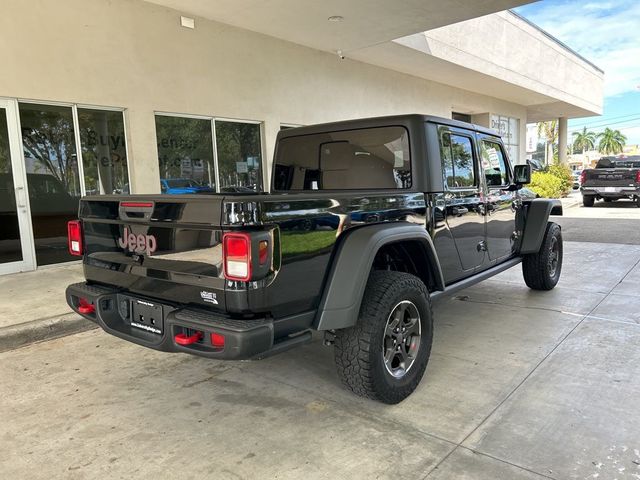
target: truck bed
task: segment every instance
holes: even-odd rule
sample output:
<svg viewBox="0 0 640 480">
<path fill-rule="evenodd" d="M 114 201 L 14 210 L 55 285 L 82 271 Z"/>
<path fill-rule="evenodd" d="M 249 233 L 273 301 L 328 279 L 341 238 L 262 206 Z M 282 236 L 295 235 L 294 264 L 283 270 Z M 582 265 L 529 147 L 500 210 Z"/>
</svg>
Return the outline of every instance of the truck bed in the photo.
<svg viewBox="0 0 640 480">
<path fill-rule="evenodd" d="M 422 194 L 394 194 L 364 191 L 359 195 L 338 196 L 320 192 L 314 195 L 284 194 L 229 195 L 225 194 L 100 196 L 83 198 L 79 206 L 84 232 L 84 272 L 88 283 L 117 287 L 134 294 L 184 305 L 194 305 L 212 311 L 240 316 L 269 314 L 277 318 L 298 312 L 313 310 L 318 304 L 331 253 L 338 236 L 346 229 L 370 222 L 412 220 L 424 222 L 424 202 Z M 222 232 L 233 230 L 273 231 L 274 235 L 274 273 L 261 280 L 252 282 L 236 282 L 225 280 L 222 267 Z M 297 285 L 293 292 L 290 285 Z"/>
</svg>

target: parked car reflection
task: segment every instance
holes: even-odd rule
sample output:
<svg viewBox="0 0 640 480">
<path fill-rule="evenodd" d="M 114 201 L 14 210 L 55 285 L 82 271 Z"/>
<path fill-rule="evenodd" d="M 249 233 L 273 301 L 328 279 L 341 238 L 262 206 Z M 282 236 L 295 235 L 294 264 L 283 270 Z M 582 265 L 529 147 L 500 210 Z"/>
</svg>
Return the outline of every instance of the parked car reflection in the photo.
<svg viewBox="0 0 640 480">
<path fill-rule="evenodd" d="M 161 193 L 166 194 L 187 194 L 210 193 L 215 193 L 215 189 L 209 186 L 203 185 L 194 180 L 186 178 L 178 178 L 174 179 L 160 179 L 161 189 Z"/>
</svg>

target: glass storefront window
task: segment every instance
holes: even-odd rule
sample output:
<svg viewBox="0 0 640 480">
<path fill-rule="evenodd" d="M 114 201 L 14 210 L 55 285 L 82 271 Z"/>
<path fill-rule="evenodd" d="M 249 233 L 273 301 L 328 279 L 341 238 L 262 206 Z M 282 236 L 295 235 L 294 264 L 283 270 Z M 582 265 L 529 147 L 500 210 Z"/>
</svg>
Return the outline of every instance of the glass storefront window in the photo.
<svg viewBox="0 0 640 480">
<path fill-rule="evenodd" d="M 119 111 L 112 111 L 78 108 L 78 120 L 80 135 L 86 195 L 129 193 L 129 186 L 123 113 Z"/>
<path fill-rule="evenodd" d="M 72 107 L 20 103 L 19 108 L 24 153 L 37 263 L 43 265 L 75 260 L 67 251 L 67 222 L 77 217 L 79 200 L 81 192 L 72 111 Z"/>
<path fill-rule="evenodd" d="M 513 164 L 518 163 L 519 155 L 519 140 L 520 136 L 519 132 L 520 120 L 515 118 L 497 115 L 491 115 L 491 128 L 498 131 L 502 138 L 510 159 Z"/>
<path fill-rule="evenodd" d="M 260 124 L 223 121 L 215 121 L 216 142 L 221 192 L 251 192 L 262 191 L 262 161 L 260 129 Z"/>
<path fill-rule="evenodd" d="M 156 115 L 155 120 L 160 172 L 161 192 L 169 194 L 204 193 L 215 191 L 215 169 L 213 161 L 213 148 L 211 126 L 211 120 L 172 116 Z"/>
</svg>

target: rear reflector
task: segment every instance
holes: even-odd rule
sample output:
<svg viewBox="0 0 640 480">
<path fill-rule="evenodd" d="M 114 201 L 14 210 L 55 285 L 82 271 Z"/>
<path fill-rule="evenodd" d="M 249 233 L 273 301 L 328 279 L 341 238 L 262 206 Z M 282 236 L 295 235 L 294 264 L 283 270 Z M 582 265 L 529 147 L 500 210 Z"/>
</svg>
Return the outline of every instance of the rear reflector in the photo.
<svg viewBox="0 0 640 480">
<path fill-rule="evenodd" d="M 223 267 L 224 275 L 228 280 L 243 281 L 248 281 L 251 277 L 251 236 L 247 233 L 225 233 L 223 236 Z"/>
<path fill-rule="evenodd" d="M 68 249 L 70 254 L 76 256 L 82 256 L 83 252 L 82 231 L 80 220 L 68 221 Z"/>
<path fill-rule="evenodd" d="M 268 241 L 266 240 L 261 240 L 259 243 L 259 263 L 261 266 L 266 264 L 268 257 L 269 252 L 268 247 Z"/>
<path fill-rule="evenodd" d="M 223 348 L 225 344 L 225 339 L 224 335 L 217 333 L 211 333 L 211 343 L 213 347 L 219 348 Z"/>
</svg>

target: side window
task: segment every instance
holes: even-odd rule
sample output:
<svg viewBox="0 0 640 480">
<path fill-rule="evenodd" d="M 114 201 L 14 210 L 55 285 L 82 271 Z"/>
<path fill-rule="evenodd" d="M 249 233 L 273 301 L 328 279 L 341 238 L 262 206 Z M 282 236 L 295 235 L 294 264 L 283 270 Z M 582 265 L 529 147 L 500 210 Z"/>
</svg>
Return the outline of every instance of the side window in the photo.
<svg viewBox="0 0 640 480">
<path fill-rule="evenodd" d="M 483 140 L 481 149 L 482 159 L 482 166 L 488 186 L 504 186 L 510 184 L 510 175 L 506 160 L 502 149 L 498 143 L 490 141 Z"/>
<path fill-rule="evenodd" d="M 448 188 L 458 188 L 471 187 L 476 185 L 472 142 L 469 137 L 446 132 L 441 137 L 441 142 L 440 147 L 445 179 Z"/>
</svg>

